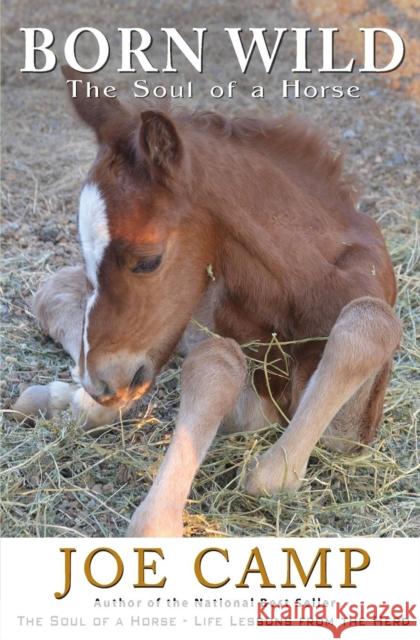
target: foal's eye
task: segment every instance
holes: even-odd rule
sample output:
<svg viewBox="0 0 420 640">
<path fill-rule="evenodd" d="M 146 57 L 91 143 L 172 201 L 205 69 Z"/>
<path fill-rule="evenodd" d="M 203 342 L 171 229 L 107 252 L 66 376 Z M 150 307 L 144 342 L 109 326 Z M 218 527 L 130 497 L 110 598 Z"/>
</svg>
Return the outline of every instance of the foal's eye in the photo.
<svg viewBox="0 0 420 640">
<path fill-rule="evenodd" d="M 154 256 L 141 258 L 137 263 L 132 270 L 133 273 L 147 273 L 152 272 L 158 268 L 161 264 L 162 256 Z"/>
</svg>

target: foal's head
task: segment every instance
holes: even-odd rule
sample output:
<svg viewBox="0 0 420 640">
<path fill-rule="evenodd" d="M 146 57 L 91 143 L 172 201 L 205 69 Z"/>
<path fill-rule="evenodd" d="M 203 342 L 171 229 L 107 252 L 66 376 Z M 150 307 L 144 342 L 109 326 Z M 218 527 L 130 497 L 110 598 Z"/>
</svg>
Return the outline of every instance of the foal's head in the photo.
<svg viewBox="0 0 420 640">
<path fill-rule="evenodd" d="M 95 131 L 98 142 L 98 153 L 81 192 L 79 215 L 79 231 L 87 278 L 90 290 L 84 318 L 83 336 L 79 365 L 82 384 L 91 396 L 103 404 L 121 406 L 143 394 L 150 386 L 156 373 L 172 353 L 196 306 L 206 285 L 206 266 L 211 259 L 213 248 L 207 218 L 193 209 L 189 195 L 187 150 L 172 120 L 160 111 L 132 112 L 113 98 L 85 98 L 85 81 L 68 67 L 63 72 L 67 79 L 78 79 L 78 97 L 72 99 L 78 114 Z"/>
</svg>

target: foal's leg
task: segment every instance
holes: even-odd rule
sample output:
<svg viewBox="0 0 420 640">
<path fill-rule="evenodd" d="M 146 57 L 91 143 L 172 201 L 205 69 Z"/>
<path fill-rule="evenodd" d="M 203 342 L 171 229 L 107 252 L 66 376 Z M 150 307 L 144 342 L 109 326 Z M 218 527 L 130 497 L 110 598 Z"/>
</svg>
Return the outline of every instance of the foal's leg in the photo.
<svg viewBox="0 0 420 640">
<path fill-rule="evenodd" d="M 398 346 L 401 334 L 401 327 L 391 308 L 384 302 L 378 299 L 365 297 L 354 300 L 343 309 L 332 330 L 320 362 L 305 390 L 291 422 L 282 437 L 265 453 L 257 460 L 253 469 L 249 472 L 245 488 L 251 494 L 274 493 L 282 490 L 293 491 L 299 487 L 303 479 L 311 452 L 341 407 L 356 394 L 363 383 L 376 376 L 390 359 Z"/>
<path fill-rule="evenodd" d="M 81 348 L 83 319 L 87 296 L 87 282 L 83 265 L 70 267 L 64 267 L 48 277 L 41 285 L 33 299 L 32 308 L 35 316 L 42 330 L 50 336 L 54 341 L 59 343 L 76 363 L 78 360 Z"/>
<path fill-rule="evenodd" d="M 87 284 L 84 267 L 80 265 L 72 267 L 64 267 L 48 277 L 35 294 L 32 307 L 35 316 L 42 330 L 62 346 L 76 363 L 78 359 L 81 347 L 83 319 L 87 295 Z M 86 428 L 101 426 L 114 423 L 120 416 L 119 411 L 101 406 L 92 399 L 82 387 L 57 381 L 46 385 L 35 385 L 24 390 L 13 407 L 17 415 L 34 416 L 41 414 L 48 418 L 70 406 L 74 417 Z M 73 377 L 77 383 L 77 367 L 73 371 Z"/>
<path fill-rule="evenodd" d="M 224 418 L 220 428 L 220 433 L 227 434 L 238 432 L 254 431 L 262 428 L 274 423 L 278 422 L 280 418 L 279 413 L 274 404 L 268 398 L 260 397 L 253 387 L 249 379 L 244 386 L 232 411 Z"/>
<path fill-rule="evenodd" d="M 237 344 L 233 340 L 221 338 L 209 338 L 198 345 L 190 352 L 183 365 L 182 372 L 181 403 L 174 434 L 172 440 L 156 478 L 146 498 L 134 513 L 128 531 L 128 536 L 181 536 L 183 528 L 182 514 L 194 477 L 215 435 L 224 416 L 231 411 L 239 395 L 245 379 L 246 371 L 245 358 Z"/>
</svg>

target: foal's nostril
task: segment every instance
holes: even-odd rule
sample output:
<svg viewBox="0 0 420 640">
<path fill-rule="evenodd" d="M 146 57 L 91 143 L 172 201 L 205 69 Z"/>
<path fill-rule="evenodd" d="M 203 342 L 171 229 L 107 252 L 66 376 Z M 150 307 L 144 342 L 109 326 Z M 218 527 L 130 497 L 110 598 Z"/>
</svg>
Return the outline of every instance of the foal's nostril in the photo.
<svg viewBox="0 0 420 640">
<path fill-rule="evenodd" d="M 103 381 L 99 381 L 99 386 L 100 384 L 102 388 L 102 392 L 101 395 L 104 396 L 113 395 L 114 391 L 113 390 L 107 383 Z"/>
<path fill-rule="evenodd" d="M 132 380 L 130 384 L 130 388 L 133 389 L 138 386 L 141 385 L 144 380 L 145 376 L 145 369 L 144 365 L 141 365 L 134 375 Z"/>
</svg>

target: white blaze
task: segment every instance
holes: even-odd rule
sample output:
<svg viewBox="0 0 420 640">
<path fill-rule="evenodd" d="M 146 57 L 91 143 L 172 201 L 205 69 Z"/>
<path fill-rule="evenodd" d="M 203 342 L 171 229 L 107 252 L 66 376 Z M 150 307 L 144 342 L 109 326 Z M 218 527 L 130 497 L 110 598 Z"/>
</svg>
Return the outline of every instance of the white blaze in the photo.
<svg viewBox="0 0 420 640">
<path fill-rule="evenodd" d="M 106 212 L 106 205 L 98 187 L 93 184 L 87 184 L 81 192 L 79 210 L 79 231 L 82 245 L 82 249 L 85 260 L 87 275 L 93 287 L 97 288 L 98 284 L 97 275 L 104 253 L 110 241 L 110 237 Z"/>
<path fill-rule="evenodd" d="M 96 301 L 99 287 L 98 278 L 98 274 L 105 251 L 110 241 L 110 236 L 106 211 L 106 205 L 99 189 L 95 184 L 87 184 L 81 192 L 79 208 L 79 231 L 83 254 L 85 261 L 86 274 L 94 290 L 92 294 L 88 299 L 86 305 L 83 339 L 85 362 L 85 375 L 87 375 L 86 359 L 89 350 L 88 337 L 87 339 L 89 315 Z"/>
</svg>

